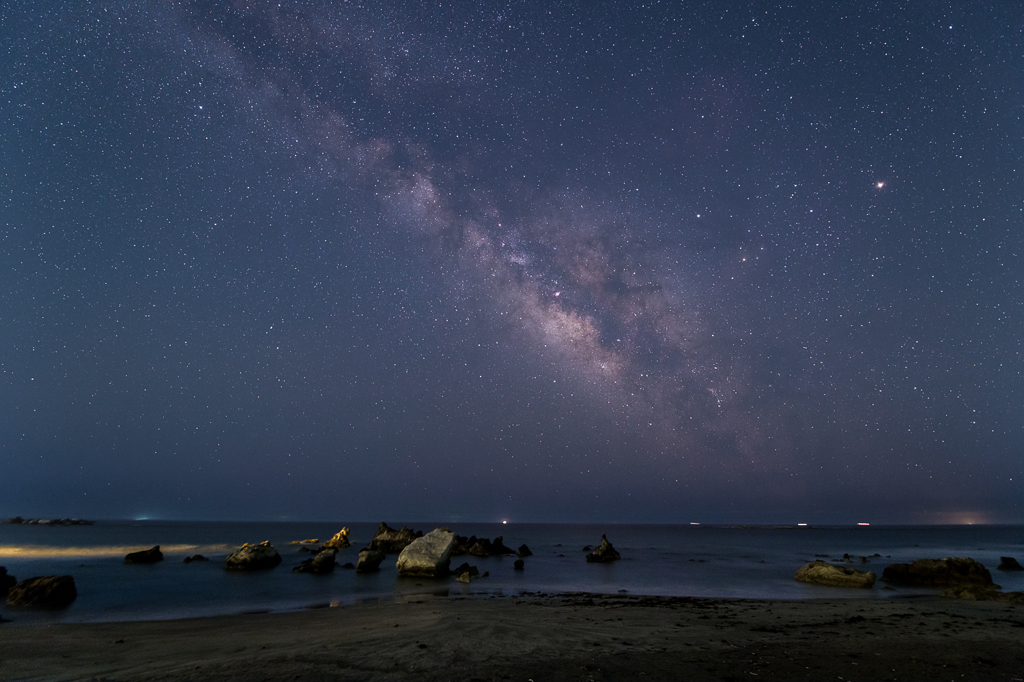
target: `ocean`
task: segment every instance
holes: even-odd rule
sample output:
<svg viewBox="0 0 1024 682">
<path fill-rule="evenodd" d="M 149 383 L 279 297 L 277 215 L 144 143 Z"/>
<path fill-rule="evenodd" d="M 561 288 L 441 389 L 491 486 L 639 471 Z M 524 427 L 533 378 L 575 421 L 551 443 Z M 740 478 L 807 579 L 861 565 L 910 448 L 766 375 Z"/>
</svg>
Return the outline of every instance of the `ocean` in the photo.
<svg viewBox="0 0 1024 682">
<path fill-rule="evenodd" d="M 0 564 L 19 579 L 42 575 L 73 575 L 79 596 L 68 609 L 53 612 L 0 608 L 5 627 L 48 622 L 87 622 L 165 619 L 262 611 L 282 611 L 350 604 L 363 600 L 414 599 L 423 596 L 458 597 L 573 592 L 644 595 L 771 599 L 849 598 L 892 599 L 936 591 L 904 588 L 888 589 L 880 581 L 870 590 L 817 587 L 796 582 L 792 575 L 803 564 L 816 558 L 869 557 L 869 564 L 853 563 L 854 568 L 880 573 L 888 563 L 967 555 L 985 564 L 1005 591 L 1024 590 L 1024 574 L 996 571 L 1001 555 L 1024 561 L 1024 526 L 880 526 L 748 527 L 693 525 L 636 525 L 409 523 L 409 527 L 426 532 L 443 524 L 459 535 L 502 539 L 512 550 L 525 543 L 533 552 L 522 571 L 513 570 L 514 556 L 479 558 L 469 556 L 453 558 L 453 567 L 465 561 L 490 574 L 465 585 L 452 579 L 399 578 L 390 555 L 376 574 L 358 574 L 339 565 L 356 561 L 359 550 L 371 541 L 378 523 L 257 523 L 148 521 L 98 521 L 92 526 L 52 526 L 0 524 Z M 352 547 L 339 551 L 335 573 L 323 576 L 295 573 L 290 570 L 308 556 L 289 542 L 311 538 L 328 539 L 344 525 L 350 527 Z M 223 560 L 242 543 L 269 540 L 281 554 L 283 563 L 271 570 L 248 573 L 226 572 Z M 623 557 L 612 564 L 586 564 L 584 546 L 599 544 L 604 533 Z M 124 554 L 160 544 L 166 560 L 153 565 L 125 565 Z M 212 559 L 208 562 L 183 563 L 184 557 L 198 553 Z M 405 524 L 388 521 L 396 529 Z"/>
</svg>

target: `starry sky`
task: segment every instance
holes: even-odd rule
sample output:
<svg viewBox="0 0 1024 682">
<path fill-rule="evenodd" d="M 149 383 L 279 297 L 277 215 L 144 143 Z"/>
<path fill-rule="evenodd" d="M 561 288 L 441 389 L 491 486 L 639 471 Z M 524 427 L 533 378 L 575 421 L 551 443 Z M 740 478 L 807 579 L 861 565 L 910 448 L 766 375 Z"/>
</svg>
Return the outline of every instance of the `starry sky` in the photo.
<svg viewBox="0 0 1024 682">
<path fill-rule="evenodd" d="M 693 2 L 250 0 L 14 1 L 0 7 L 0 516 L 300 520 L 919 523 L 1024 522 L 1024 186 L 1024 6 L 1017 2 Z"/>
</svg>

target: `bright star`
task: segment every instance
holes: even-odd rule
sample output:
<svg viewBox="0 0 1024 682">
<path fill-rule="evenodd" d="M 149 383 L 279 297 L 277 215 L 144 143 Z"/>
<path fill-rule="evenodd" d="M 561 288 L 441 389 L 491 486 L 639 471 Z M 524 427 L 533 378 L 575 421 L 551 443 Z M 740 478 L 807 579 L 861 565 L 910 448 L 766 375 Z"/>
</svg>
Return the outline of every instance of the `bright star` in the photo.
<svg viewBox="0 0 1024 682">
<path fill-rule="evenodd" d="M 877 182 L 876 183 L 876 187 L 879 189 L 883 188 L 885 184 L 883 181 L 879 181 Z"/>
</svg>

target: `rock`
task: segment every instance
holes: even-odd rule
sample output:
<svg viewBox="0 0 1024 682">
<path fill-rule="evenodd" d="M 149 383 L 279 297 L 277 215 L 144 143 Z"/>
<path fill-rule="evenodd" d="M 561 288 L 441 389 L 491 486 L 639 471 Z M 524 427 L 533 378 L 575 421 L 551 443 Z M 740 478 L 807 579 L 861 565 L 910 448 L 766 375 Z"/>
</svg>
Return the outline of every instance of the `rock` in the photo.
<svg viewBox="0 0 1024 682">
<path fill-rule="evenodd" d="M 225 567 L 230 570 L 250 570 L 267 569 L 275 567 L 281 563 L 282 559 L 276 550 L 267 540 L 257 545 L 247 543 L 227 557 Z"/>
<path fill-rule="evenodd" d="M 464 536 L 455 535 L 452 550 L 450 556 L 462 556 L 468 554 L 471 547 L 476 543 L 477 539 L 475 536 L 468 538 Z"/>
<path fill-rule="evenodd" d="M 25 519 L 17 515 L 16 517 L 5 519 L 4 518 L 3 523 L 8 524 L 21 524 L 25 523 Z"/>
<path fill-rule="evenodd" d="M 526 544 L 522 544 L 516 551 L 515 553 L 517 557 L 523 557 L 532 556 L 533 554 Z"/>
<path fill-rule="evenodd" d="M 319 539 L 304 539 L 306 540 L 293 541 L 289 542 L 289 545 L 314 545 L 319 544 Z"/>
<path fill-rule="evenodd" d="M 585 552 L 589 552 L 593 551 L 593 546 L 589 545 L 587 545 L 583 547 L 581 551 Z"/>
<path fill-rule="evenodd" d="M 403 549 L 396 562 L 396 566 L 400 575 L 441 576 L 448 574 L 451 548 L 454 542 L 454 534 L 444 528 L 438 528 L 415 540 Z"/>
<path fill-rule="evenodd" d="M 998 601 L 1016 604 L 1024 604 L 1024 592 L 1011 592 L 1005 593 L 998 590 L 975 585 L 969 586 L 959 586 L 946 588 L 939 593 L 941 597 L 956 599 L 976 601 Z"/>
<path fill-rule="evenodd" d="M 158 545 L 149 549 L 130 553 L 125 556 L 124 563 L 129 564 L 151 564 L 163 561 L 164 557 Z"/>
<path fill-rule="evenodd" d="M 1024 567 L 1013 557 L 1000 557 L 1000 564 L 997 566 L 997 570 L 1008 571 L 1024 571 Z"/>
<path fill-rule="evenodd" d="M 509 548 L 503 544 L 503 536 L 499 536 L 495 538 L 491 544 L 491 549 L 492 555 L 508 555 L 515 554 L 515 551 Z"/>
<path fill-rule="evenodd" d="M 379 570 L 380 565 L 385 557 L 385 553 L 377 550 L 368 549 L 359 552 L 358 558 L 355 568 L 357 572 L 362 573 L 373 572 Z"/>
<path fill-rule="evenodd" d="M 341 568 L 351 570 L 351 569 L 355 569 L 355 565 L 354 564 L 350 562 L 346 562 L 346 563 L 341 565 Z"/>
<path fill-rule="evenodd" d="M 493 553 L 493 547 L 491 541 L 485 538 L 480 538 L 472 545 L 468 551 L 468 554 L 478 557 L 490 557 Z"/>
<path fill-rule="evenodd" d="M 349 527 L 344 527 L 323 545 L 326 548 L 346 548 L 350 546 L 349 535 Z"/>
<path fill-rule="evenodd" d="M 828 586 L 862 588 L 871 588 L 876 580 L 876 574 L 872 572 L 865 572 L 850 568 L 836 565 L 820 560 L 807 563 L 795 572 L 795 580 L 802 582 Z"/>
<path fill-rule="evenodd" d="M 64 608 L 71 604 L 77 597 L 77 591 L 72 576 L 44 576 L 30 578 L 17 583 L 7 592 L 7 605 L 14 607 L 41 608 Z"/>
<path fill-rule="evenodd" d="M 319 575 L 323 575 L 333 572 L 336 564 L 335 558 L 336 550 L 331 547 L 320 552 L 312 558 L 304 561 L 299 565 L 292 569 L 293 572 L 308 573 Z"/>
<path fill-rule="evenodd" d="M 586 562 L 605 563 L 621 559 L 620 553 L 616 551 L 603 533 L 601 545 L 592 552 L 586 555 Z"/>
<path fill-rule="evenodd" d="M 514 570 L 520 571 L 524 570 L 524 563 L 523 559 L 519 558 L 521 559 L 516 559 L 514 563 Z"/>
<path fill-rule="evenodd" d="M 471 581 L 471 577 L 470 572 L 466 571 L 465 572 L 459 573 L 456 578 L 457 581 L 465 583 L 469 583 Z"/>
<path fill-rule="evenodd" d="M 911 586 L 938 587 L 975 585 L 985 587 L 994 585 L 990 573 L 982 564 L 970 558 L 964 557 L 953 557 L 941 559 L 919 559 L 910 564 L 892 564 L 886 567 L 881 578 L 882 581 Z"/>
<path fill-rule="evenodd" d="M 422 537 L 422 532 L 416 533 L 405 526 L 399 531 L 389 527 L 386 523 L 382 522 L 370 544 L 370 549 L 382 552 L 386 554 L 392 554 L 399 553 L 418 537 Z"/>
<path fill-rule="evenodd" d="M 479 574 L 478 568 L 476 566 L 472 566 L 465 562 L 458 567 L 449 571 L 454 575 L 459 575 L 464 572 L 468 572 L 472 576 L 478 576 Z"/>
<path fill-rule="evenodd" d="M 189 556 L 184 557 L 184 563 L 199 562 L 208 562 L 209 560 L 208 558 L 199 554 Z"/>
<path fill-rule="evenodd" d="M 0 566 L 0 599 L 6 598 L 10 588 L 14 586 L 17 582 L 15 577 L 7 574 L 7 570 L 6 567 Z"/>
</svg>

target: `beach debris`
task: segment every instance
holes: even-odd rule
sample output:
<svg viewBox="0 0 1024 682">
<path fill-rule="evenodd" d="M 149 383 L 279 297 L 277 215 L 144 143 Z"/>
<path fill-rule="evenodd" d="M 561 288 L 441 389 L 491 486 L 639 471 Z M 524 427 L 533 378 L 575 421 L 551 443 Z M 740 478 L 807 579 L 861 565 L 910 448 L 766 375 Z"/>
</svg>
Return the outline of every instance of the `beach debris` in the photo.
<svg viewBox="0 0 1024 682">
<path fill-rule="evenodd" d="M 997 567 L 997 570 L 1006 571 L 1024 571 L 1024 567 L 1013 557 L 1000 557 L 1000 563 Z"/>
<path fill-rule="evenodd" d="M 435 576 L 441 576 L 448 575 L 451 549 L 454 543 L 454 534 L 446 528 L 437 528 L 430 532 L 416 539 L 403 549 L 398 558 L 396 566 L 400 575 Z"/>
<path fill-rule="evenodd" d="M 524 570 L 525 561 L 520 558 L 515 560 L 514 565 L 514 570 L 519 571 Z"/>
<path fill-rule="evenodd" d="M 17 580 L 13 575 L 8 575 L 6 567 L 0 566 L 0 598 L 6 598 L 10 588 L 14 586 L 17 582 Z"/>
<path fill-rule="evenodd" d="M 423 536 L 422 531 L 414 532 L 405 525 L 401 530 L 397 530 L 390 527 L 384 522 L 382 522 L 370 544 L 370 549 L 382 552 L 386 554 L 394 554 L 399 553 L 403 550 L 416 539 Z"/>
<path fill-rule="evenodd" d="M 267 541 L 257 544 L 246 543 L 226 558 L 225 569 L 243 571 L 273 568 L 281 563 L 282 559 L 274 547 Z"/>
<path fill-rule="evenodd" d="M 359 554 L 355 568 L 358 573 L 367 573 L 379 570 L 380 565 L 385 557 L 385 553 L 383 552 L 371 549 L 363 549 Z"/>
<path fill-rule="evenodd" d="M 158 544 L 150 549 L 129 553 L 124 557 L 124 564 L 151 564 L 163 561 L 164 557 Z"/>
<path fill-rule="evenodd" d="M 324 544 L 324 548 L 346 548 L 350 546 L 349 535 L 349 527 L 344 527 L 339 531 L 333 537 Z"/>
<path fill-rule="evenodd" d="M 293 567 L 292 572 L 309 573 L 320 575 L 332 573 L 336 565 L 335 557 L 337 550 L 333 548 L 328 548 L 321 551 L 315 556 L 302 562 L 300 565 Z"/>
<path fill-rule="evenodd" d="M 208 558 L 200 554 L 190 556 L 186 556 L 183 561 L 184 563 L 199 562 L 208 562 L 209 560 Z"/>
<path fill-rule="evenodd" d="M 605 563 L 621 559 L 619 552 L 615 550 L 611 543 L 607 539 L 606 535 L 602 534 L 602 541 L 600 545 L 590 553 L 586 555 L 586 561 L 596 563 Z"/>
<path fill-rule="evenodd" d="M 884 569 L 881 579 L 884 582 L 913 586 L 938 587 L 975 585 L 985 587 L 994 586 L 990 572 L 980 563 L 968 557 L 949 557 L 941 559 L 919 559 L 910 564 L 901 563 L 891 564 Z"/>
<path fill-rule="evenodd" d="M 1024 592 L 1002 592 L 998 589 L 991 588 L 975 585 L 969 586 L 958 586 L 946 588 L 939 593 L 940 597 L 973 601 L 998 601 L 1017 604 L 1024 604 Z"/>
<path fill-rule="evenodd" d="M 521 558 L 523 557 L 532 556 L 533 554 L 532 552 L 526 544 L 522 544 L 515 552 L 516 556 Z"/>
<path fill-rule="evenodd" d="M 32 608 L 49 608 L 53 609 L 66 607 L 78 598 L 73 576 L 50 576 L 35 577 L 20 581 L 9 589 L 6 602 L 8 606 Z"/>
<path fill-rule="evenodd" d="M 876 580 L 876 574 L 872 572 L 866 572 L 843 566 L 838 566 L 821 560 L 817 560 L 806 564 L 795 572 L 795 580 L 806 583 L 828 586 L 860 588 L 871 588 Z"/>
</svg>

